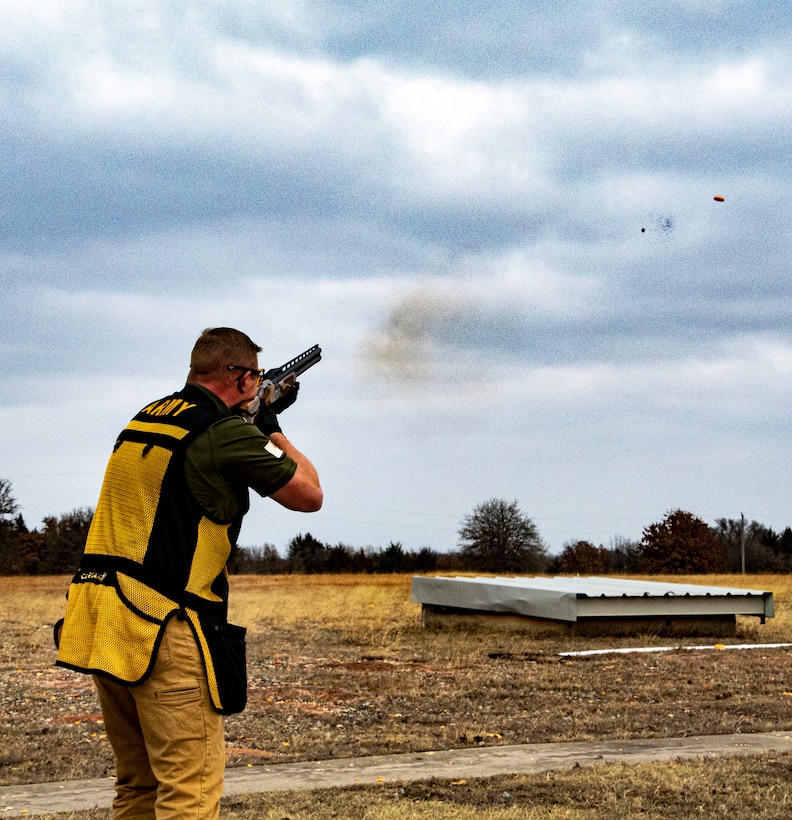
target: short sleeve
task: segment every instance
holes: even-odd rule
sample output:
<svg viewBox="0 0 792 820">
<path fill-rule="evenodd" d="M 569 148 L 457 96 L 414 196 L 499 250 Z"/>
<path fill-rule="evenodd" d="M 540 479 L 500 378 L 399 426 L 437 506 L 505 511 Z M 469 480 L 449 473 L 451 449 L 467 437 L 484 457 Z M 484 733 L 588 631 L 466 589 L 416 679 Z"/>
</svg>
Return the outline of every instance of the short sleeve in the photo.
<svg viewBox="0 0 792 820">
<path fill-rule="evenodd" d="M 185 459 L 186 478 L 195 496 L 206 509 L 221 520 L 230 520 L 247 510 L 247 489 L 251 488 L 261 496 L 268 496 L 285 486 L 295 473 L 297 463 L 276 446 L 253 425 L 247 423 L 240 417 L 233 416 L 222 419 L 203 433 L 188 447 Z"/>
</svg>

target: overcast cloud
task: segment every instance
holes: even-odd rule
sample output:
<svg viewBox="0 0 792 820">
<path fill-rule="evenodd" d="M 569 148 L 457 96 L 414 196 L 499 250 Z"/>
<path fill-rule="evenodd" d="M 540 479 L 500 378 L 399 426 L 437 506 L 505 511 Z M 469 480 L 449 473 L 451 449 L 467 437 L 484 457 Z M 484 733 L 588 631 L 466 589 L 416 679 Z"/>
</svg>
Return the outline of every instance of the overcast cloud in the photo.
<svg viewBox="0 0 792 820">
<path fill-rule="evenodd" d="M 453 2 L 102 2 L 5 0 L 0 6 L 0 168 L 0 272 L 3 288 L 0 477 L 10 479 L 28 525 L 96 502 L 105 463 L 117 431 L 144 402 L 182 386 L 193 341 L 205 326 L 232 324 L 263 345 L 262 365 L 273 366 L 320 342 L 324 361 L 304 376 L 299 401 L 282 419 L 285 433 L 316 462 L 325 487 L 326 505 L 318 515 L 299 516 L 257 499 L 243 529 L 241 543 L 285 545 L 298 531 L 356 546 L 454 549 L 462 518 L 490 497 L 517 500 L 555 553 L 568 541 L 634 538 L 672 509 L 683 508 L 710 522 L 744 515 L 779 530 L 790 525 L 792 356 L 789 207 L 792 76 L 788 57 L 792 12 L 788 4 L 679 0 L 661 3 Z"/>
</svg>

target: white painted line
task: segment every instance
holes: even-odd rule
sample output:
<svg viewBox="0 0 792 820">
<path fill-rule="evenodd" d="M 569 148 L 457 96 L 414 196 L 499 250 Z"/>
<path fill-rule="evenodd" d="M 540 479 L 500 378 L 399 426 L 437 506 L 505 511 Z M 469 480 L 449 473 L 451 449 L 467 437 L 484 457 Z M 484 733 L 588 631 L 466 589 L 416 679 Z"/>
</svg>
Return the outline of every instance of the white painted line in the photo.
<svg viewBox="0 0 792 820">
<path fill-rule="evenodd" d="M 613 648 L 592 650 L 561 652 L 558 656 L 565 657 L 574 657 L 610 654 L 647 653 L 675 651 L 712 650 L 759 649 L 787 648 L 792 647 L 792 643 L 766 643 L 764 644 L 746 644 L 730 645 L 726 644 L 656 647 Z"/>
</svg>

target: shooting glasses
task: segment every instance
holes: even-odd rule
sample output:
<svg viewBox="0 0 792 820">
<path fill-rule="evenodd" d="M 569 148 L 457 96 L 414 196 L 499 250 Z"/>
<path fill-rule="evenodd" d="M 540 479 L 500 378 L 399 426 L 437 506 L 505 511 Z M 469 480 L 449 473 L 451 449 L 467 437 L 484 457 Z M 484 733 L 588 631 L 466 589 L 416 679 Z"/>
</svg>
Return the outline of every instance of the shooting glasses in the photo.
<svg viewBox="0 0 792 820">
<path fill-rule="evenodd" d="M 227 368 L 229 371 L 240 370 L 249 372 L 256 377 L 256 383 L 258 387 L 263 383 L 266 371 L 262 369 L 256 369 L 245 366 L 233 365 L 228 365 Z M 239 377 L 241 380 L 242 376 Z"/>
</svg>

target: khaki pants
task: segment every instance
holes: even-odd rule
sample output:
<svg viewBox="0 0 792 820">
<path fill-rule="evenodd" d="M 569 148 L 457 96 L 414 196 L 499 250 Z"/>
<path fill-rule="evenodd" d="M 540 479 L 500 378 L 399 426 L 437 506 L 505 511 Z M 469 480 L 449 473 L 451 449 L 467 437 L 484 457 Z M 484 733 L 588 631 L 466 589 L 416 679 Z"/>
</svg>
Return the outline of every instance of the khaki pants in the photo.
<svg viewBox="0 0 792 820">
<path fill-rule="evenodd" d="M 117 774 L 113 816 L 116 820 L 159 820 L 178 818 L 182 820 L 213 820 L 219 816 L 219 802 L 222 795 L 225 760 L 225 749 L 222 717 L 212 707 L 199 650 L 189 624 L 172 617 L 167 625 L 152 674 L 144 683 L 133 687 L 122 686 L 99 676 L 95 677 L 107 735 L 116 757 Z"/>
</svg>

